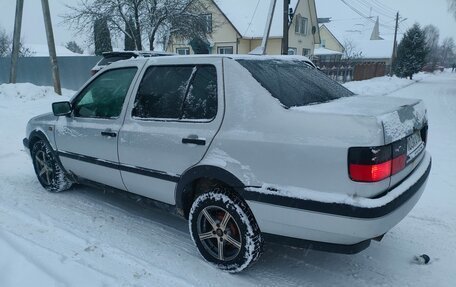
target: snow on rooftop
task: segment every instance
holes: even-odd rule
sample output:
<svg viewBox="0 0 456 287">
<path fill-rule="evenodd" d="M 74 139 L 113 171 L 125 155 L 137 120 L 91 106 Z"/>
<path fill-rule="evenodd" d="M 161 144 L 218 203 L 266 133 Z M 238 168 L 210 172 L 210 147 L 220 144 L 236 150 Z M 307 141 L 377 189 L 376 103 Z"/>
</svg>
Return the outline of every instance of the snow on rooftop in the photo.
<svg viewBox="0 0 456 287">
<path fill-rule="evenodd" d="M 270 5 L 270 0 L 261 0 L 257 1 L 251 0 L 215 0 L 215 2 L 229 20 L 244 38 L 258 38 L 263 36 L 266 25 L 267 17 Z M 278 0 L 275 8 L 273 20 L 270 33 L 270 37 L 282 37 L 283 31 L 282 27 L 283 19 L 283 14 L 281 10 L 283 6 L 283 0 Z M 299 1 L 297 0 L 290 0 L 290 6 L 295 10 Z"/>
<path fill-rule="evenodd" d="M 343 53 L 337 51 L 331 50 L 323 47 L 319 47 L 314 49 L 314 54 L 315 56 L 332 55 L 342 55 Z"/>
<path fill-rule="evenodd" d="M 363 40 L 355 42 L 356 48 L 357 49 L 362 52 L 361 56 L 362 58 L 375 59 L 391 58 L 393 49 L 393 41 L 389 40 Z"/>
<path fill-rule="evenodd" d="M 331 22 L 323 24 L 337 39 L 343 46 L 349 41 L 353 46 L 355 51 L 361 52 L 363 58 L 390 58 L 392 53 L 393 43 L 390 36 L 391 32 L 386 24 L 390 20 L 381 15 L 376 15 L 372 14 L 370 18 L 364 18 L 353 11 L 341 1 L 327 0 L 316 0 L 317 11 L 318 17 L 327 18 L 331 18 Z M 380 35 L 384 40 L 370 40 L 377 16 L 379 17 L 380 29 Z"/>
</svg>

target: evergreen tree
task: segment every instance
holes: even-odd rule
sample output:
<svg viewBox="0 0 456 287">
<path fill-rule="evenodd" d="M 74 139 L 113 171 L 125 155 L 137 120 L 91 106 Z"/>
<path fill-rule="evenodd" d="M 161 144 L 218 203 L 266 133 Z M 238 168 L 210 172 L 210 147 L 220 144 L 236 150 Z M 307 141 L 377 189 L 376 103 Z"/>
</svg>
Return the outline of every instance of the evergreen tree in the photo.
<svg viewBox="0 0 456 287">
<path fill-rule="evenodd" d="M 424 31 L 420 28 L 419 24 L 415 23 L 409 30 L 407 30 L 401 42 L 399 43 L 397 51 L 397 57 L 394 69 L 394 73 L 398 76 L 402 78 L 408 77 L 412 80 L 413 75 L 421 70 L 425 63 L 428 51 L 426 45 L 426 39 Z"/>
<path fill-rule="evenodd" d="M 112 50 L 111 37 L 106 18 L 101 18 L 94 21 L 94 35 L 95 51 L 95 55 L 101 56 L 103 52 L 111 52 Z"/>
<path fill-rule="evenodd" d="M 64 46 L 67 48 L 67 49 L 74 53 L 81 54 L 83 54 L 83 50 L 75 41 L 71 41 L 69 42 Z"/>
</svg>

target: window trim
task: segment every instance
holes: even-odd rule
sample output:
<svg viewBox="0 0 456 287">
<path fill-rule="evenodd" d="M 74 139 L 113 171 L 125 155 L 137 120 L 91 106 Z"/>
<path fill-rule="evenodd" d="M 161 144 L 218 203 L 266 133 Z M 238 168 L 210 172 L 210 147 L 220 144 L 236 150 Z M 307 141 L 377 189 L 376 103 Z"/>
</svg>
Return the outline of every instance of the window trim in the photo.
<svg viewBox="0 0 456 287">
<path fill-rule="evenodd" d="M 207 34 L 209 34 L 213 32 L 213 18 L 212 13 L 206 13 L 201 15 L 204 17 L 205 17 L 205 29 Z"/>
<path fill-rule="evenodd" d="M 309 57 L 311 56 L 311 49 L 305 48 L 303 48 L 302 51 L 302 56 Z M 307 54 L 305 54 L 306 49 L 309 53 Z"/>
<path fill-rule="evenodd" d="M 176 47 L 176 54 L 181 55 L 190 55 L 190 48 L 188 47 Z M 185 54 L 179 54 L 178 50 L 184 50 L 189 52 Z"/>
<path fill-rule="evenodd" d="M 287 54 L 290 55 L 298 55 L 298 51 L 297 48 L 293 47 L 289 47 L 288 50 Z M 290 54 L 290 51 L 293 51 L 293 54 Z"/>
<path fill-rule="evenodd" d="M 217 49 L 217 54 L 220 54 L 220 50 L 222 49 L 226 49 L 228 48 L 232 50 L 232 52 L 233 53 L 229 54 L 224 53 L 223 55 L 234 55 L 234 47 L 232 46 L 218 46 Z"/>
<path fill-rule="evenodd" d="M 308 34 L 308 27 L 309 19 L 306 17 L 304 17 L 300 14 L 299 13 L 296 17 L 295 28 L 295 34 L 297 34 L 303 36 L 307 36 Z M 303 28 L 303 23 L 305 23 L 305 24 Z"/>
<path fill-rule="evenodd" d="M 70 101 L 72 111 L 71 112 L 71 117 L 74 119 L 86 119 L 107 120 L 116 120 L 122 117 L 122 112 L 126 109 L 125 105 L 127 97 L 129 102 L 130 97 L 130 93 L 135 86 L 136 82 L 135 78 L 138 78 L 138 73 L 142 69 L 137 66 L 124 66 L 126 67 L 121 67 L 110 69 L 103 69 L 99 72 L 98 72 L 96 76 L 80 90 L 80 92 L 75 95 Z M 137 70 L 131 82 L 126 94 L 120 114 L 116 117 L 87 117 L 75 116 L 74 112 L 75 102 L 79 100 L 82 96 L 88 87 L 100 77 L 105 74 L 111 71 L 121 70 L 126 69 L 131 69 L 133 68 Z"/>
<path fill-rule="evenodd" d="M 132 95 L 133 104 L 131 110 L 129 114 L 130 120 L 134 120 L 146 122 L 159 122 L 182 123 L 212 123 L 216 119 L 219 114 L 219 99 L 220 101 L 219 93 L 219 89 L 218 74 L 219 72 L 215 64 L 205 63 L 199 63 L 197 64 L 175 64 L 155 65 L 151 65 L 146 67 L 139 80 L 138 86 L 136 90 L 136 94 Z M 149 69 L 155 67 L 185 67 L 188 66 L 192 67 L 197 66 L 211 66 L 215 68 L 216 74 L 217 83 L 216 84 L 216 93 L 217 91 L 216 97 L 217 101 L 216 106 L 216 112 L 213 118 L 209 119 L 194 119 L 172 118 L 158 118 L 154 117 L 148 118 L 144 118 L 133 116 L 134 104 L 143 78 L 146 74 Z M 187 95 L 188 94 L 184 95 L 184 100 L 186 99 Z M 183 110 L 181 110 L 181 118 L 182 116 Z M 181 104 L 185 107 L 184 103 Z"/>
</svg>

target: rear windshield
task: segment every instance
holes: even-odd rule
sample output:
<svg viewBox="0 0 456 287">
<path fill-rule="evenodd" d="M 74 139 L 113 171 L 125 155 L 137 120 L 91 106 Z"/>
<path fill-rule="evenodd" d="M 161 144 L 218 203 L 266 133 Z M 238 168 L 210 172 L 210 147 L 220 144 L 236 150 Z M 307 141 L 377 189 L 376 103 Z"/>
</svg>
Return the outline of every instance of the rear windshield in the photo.
<svg viewBox="0 0 456 287">
<path fill-rule="evenodd" d="M 102 66 L 104 65 L 108 65 L 114 62 L 122 60 L 127 60 L 132 58 L 133 57 L 137 57 L 134 55 L 124 54 L 122 55 L 106 56 L 100 61 L 98 65 Z"/>
<path fill-rule="evenodd" d="M 296 60 L 276 60 L 278 59 L 261 60 L 237 59 L 236 61 L 246 68 L 261 85 L 270 92 L 272 96 L 278 99 L 285 108 L 315 104 L 327 102 L 339 98 L 355 95 L 343 86 L 332 80 L 319 70 L 311 66 L 304 61 Z"/>
</svg>

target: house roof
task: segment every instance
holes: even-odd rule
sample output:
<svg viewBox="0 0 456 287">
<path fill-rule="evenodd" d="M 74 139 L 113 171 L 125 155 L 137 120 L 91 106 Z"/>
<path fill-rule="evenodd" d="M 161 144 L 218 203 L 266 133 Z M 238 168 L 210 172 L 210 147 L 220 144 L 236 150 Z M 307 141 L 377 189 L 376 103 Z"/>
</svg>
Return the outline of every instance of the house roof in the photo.
<svg viewBox="0 0 456 287">
<path fill-rule="evenodd" d="M 355 51 L 361 52 L 363 58 L 390 58 L 392 53 L 393 45 L 391 27 L 382 23 L 382 14 L 379 18 L 380 23 L 379 30 L 379 36 L 385 40 L 370 40 L 374 29 L 376 20 L 378 15 L 373 15 L 367 18 L 362 17 L 353 11 L 341 1 L 327 0 L 316 0 L 318 17 L 327 17 L 332 18 L 331 22 L 323 24 L 344 47 L 349 41 Z"/>
<path fill-rule="evenodd" d="M 334 55 L 341 55 L 344 53 L 332 50 L 323 47 L 319 47 L 314 49 L 314 55 L 317 56 Z"/>
<path fill-rule="evenodd" d="M 243 38 L 259 38 L 263 37 L 265 28 L 270 4 L 270 0 L 260 0 L 256 1 L 252 0 L 214 0 L 214 2 L 231 23 L 238 32 Z M 270 37 L 282 37 L 283 31 L 282 27 L 283 19 L 282 6 L 283 8 L 283 0 L 278 0 L 275 9 L 270 33 Z M 290 7 L 295 11 L 300 0 L 290 0 Z"/>
</svg>

